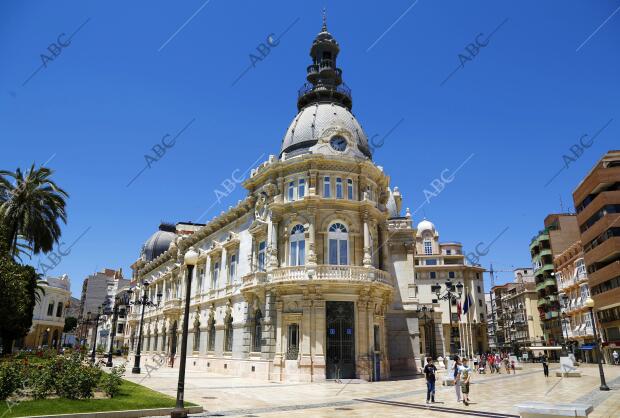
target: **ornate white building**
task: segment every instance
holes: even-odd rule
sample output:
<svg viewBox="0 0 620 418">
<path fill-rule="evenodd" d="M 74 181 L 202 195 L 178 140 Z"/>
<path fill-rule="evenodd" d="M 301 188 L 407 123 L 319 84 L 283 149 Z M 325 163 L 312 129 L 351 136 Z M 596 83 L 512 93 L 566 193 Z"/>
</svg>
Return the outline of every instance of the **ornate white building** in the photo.
<svg viewBox="0 0 620 418">
<path fill-rule="evenodd" d="M 143 282 L 149 282 L 146 292 L 154 302 L 162 294 L 161 305 L 145 309 L 142 346 L 143 359 L 160 352 L 168 357 L 180 355 L 183 304 L 188 296 L 191 303 L 187 368 L 282 381 L 319 381 L 329 378 L 381 379 L 394 373 L 414 374 L 420 366 L 420 344 L 418 326 L 418 301 L 414 273 L 416 234 L 409 211 L 400 217 L 401 197 L 397 188 L 389 189 L 390 180 L 381 166 L 374 165 L 365 132 L 351 112 L 352 102 L 350 89 L 342 82 L 342 71 L 337 66 L 338 44 L 324 25 L 311 46 L 312 64 L 307 67 L 307 82 L 298 93 L 298 112 L 283 137 L 280 153 L 254 169 L 243 185 L 247 190 L 247 197 L 205 225 L 183 223 L 162 226 L 144 245 L 140 258 L 132 265 L 136 299 L 144 292 Z M 201 254 L 191 281 L 191 295 L 184 295 L 187 268 L 183 263 L 185 253 L 191 246 Z M 140 309 L 136 304 L 131 309 L 126 332 L 132 354 L 136 349 Z"/>
</svg>

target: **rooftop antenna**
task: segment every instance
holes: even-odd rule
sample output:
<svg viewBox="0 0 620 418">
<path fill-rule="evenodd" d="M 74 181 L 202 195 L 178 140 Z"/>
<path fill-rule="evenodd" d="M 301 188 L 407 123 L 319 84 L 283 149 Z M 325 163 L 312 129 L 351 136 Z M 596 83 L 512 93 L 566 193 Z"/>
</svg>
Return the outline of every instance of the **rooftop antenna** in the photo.
<svg viewBox="0 0 620 418">
<path fill-rule="evenodd" d="M 559 194 L 560 206 L 560 213 L 564 213 L 563 201 L 562 200 L 561 194 Z"/>
</svg>

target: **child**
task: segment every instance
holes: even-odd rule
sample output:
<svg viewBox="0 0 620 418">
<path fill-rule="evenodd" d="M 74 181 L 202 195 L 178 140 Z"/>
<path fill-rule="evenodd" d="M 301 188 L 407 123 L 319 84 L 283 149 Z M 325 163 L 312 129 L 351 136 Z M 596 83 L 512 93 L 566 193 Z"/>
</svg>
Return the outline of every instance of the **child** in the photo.
<svg viewBox="0 0 620 418">
<path fill-rule="evenodd" d="M 516 374 L 516 369 L 515 362 L 513 359 L 510 366 L 513 374 Z"/>
<path fill-rule="evenodd" d="M 456 355 L 455 354 L 454 359 L 455 362 L 453 371 L 454 379 L 454 383 L 457 400 L 457 402 L 461 402 L 461 382 L 459 370 L 461 366 L 461 362 L 458 356 Z"/>
<path fill-rule="evenodd" d="M 433 363 L 432 357 L 427 357 L 427 363 L 424 368 L 424 373 L 426 378 L 427 390 L 426 404 L 432 403 L 430 402 L 435 403 L 435 383 L 436 379 L 435 374 L 437 369 Z"/>
<path fill-rule="evenodd" d="M 462 366 L 459 367 L 459 372 L 461 384 L 461 390 L 463 398 L 463 404 L 468 406 L 470 401 L 469 398 L 470 381 L 472 373 L 468 365 L 468 358 L 463 358 L 462 362 Z"/>
</svg>

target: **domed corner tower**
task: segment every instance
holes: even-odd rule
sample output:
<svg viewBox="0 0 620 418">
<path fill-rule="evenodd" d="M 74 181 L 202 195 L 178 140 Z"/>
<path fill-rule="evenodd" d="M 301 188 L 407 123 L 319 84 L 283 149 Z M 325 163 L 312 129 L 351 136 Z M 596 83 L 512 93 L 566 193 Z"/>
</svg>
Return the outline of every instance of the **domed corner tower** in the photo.
<svg viewBox="0 0 620 418">
<path fill-rule="evenodd" d="M 337 59 L 340 49 L 337 41 L 328 30 L 324 19 L 322 30 L 313 41 L 310 51 L 312 62 L 307 68 L 307 82 L 299 89 L 297 103 L 298 113 L 287 130 L 282 142 L 280 158 L 285 159 L 305 153 L 315 153 L 338 156 L 343 154 L 363 159 L 371 159 L 372 155 L 369 149 L 367 137 L 360 124 L 351 112 L 352 104 L 351 90 L 342 80 L 342 71 L 337 65 Z"/>
</svg>

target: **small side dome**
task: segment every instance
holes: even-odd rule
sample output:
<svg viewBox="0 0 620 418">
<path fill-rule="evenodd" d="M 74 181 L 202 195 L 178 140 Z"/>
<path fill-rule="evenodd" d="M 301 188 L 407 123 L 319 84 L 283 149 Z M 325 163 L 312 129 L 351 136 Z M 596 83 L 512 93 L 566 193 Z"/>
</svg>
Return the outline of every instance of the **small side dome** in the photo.
<svg viewBox="0 0 620 418">
<path fill-rule="evenodd" d="M 152 235 L 144 244 L 141 253 L 141 258 L 148 262 L 153 260 L 169 249 L 170 245 L 175 239 L 177 235 L 175 234 L 176 229 L 174 225 L 163 223 L 159 225 L 159 230 Z"/>
<path fill-rule="evenodd" d="M 425 231 L 429 231 L 433 234 L 435 234 L 436 233 L 435 226 L 433 223 L 425 219 L 424 218 L 417 226 L 417 235 L 422 235 Z"/>
</svg>

